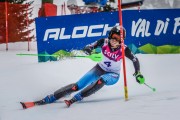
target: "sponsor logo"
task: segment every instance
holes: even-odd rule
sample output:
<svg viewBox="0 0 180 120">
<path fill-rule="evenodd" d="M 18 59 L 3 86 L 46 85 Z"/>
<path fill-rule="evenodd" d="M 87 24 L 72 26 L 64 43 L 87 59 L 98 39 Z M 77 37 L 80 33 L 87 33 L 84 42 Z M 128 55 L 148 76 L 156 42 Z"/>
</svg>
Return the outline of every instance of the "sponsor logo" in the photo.
<svg viewBox="0 0 180 120">
<path fill-rule="evenodd" d="M 49 39 L 60 40 L 69 39 L 78 38 L 91 37 L 106 36 L 108 31 L 110 31 L 113 26 L 109 26 L 109 24 L 101 24 L 97 25 L 83 26 L 78 26 L 74 27 L 71 34 L 66 34 L 65 36 L 65 30 L 69 28 L 57 28 L 46 29 L 44 36 L 44 37 L 43 41 L 47 41 Z M 116 25 L 119 25 L 119 23 L 116 23 Z"/>
<path fill-rule="evenodd" d="M 115 59 L 115 60 L 120 56 L 116 54 L 106 50 L 104 50 L 103 53 L 109 57 Z"/>
</svg>

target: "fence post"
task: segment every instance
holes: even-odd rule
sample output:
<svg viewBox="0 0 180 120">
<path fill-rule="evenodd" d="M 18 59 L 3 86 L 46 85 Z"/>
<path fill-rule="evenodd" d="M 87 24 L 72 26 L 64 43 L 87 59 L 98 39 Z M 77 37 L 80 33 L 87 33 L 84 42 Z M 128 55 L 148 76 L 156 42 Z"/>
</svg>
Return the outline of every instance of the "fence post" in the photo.
<svg viewBox="0 0 180 120">
<path fill-rule="evenodd" d="M 28 4 L 26 4 L 26 18 L 27 30 L 28 31 L 29 24 L 28 19 Z M 28 34 L 28 51 L 30 51 L 30 46 L 29 33 Z"/>
<path fill-rule="evenodd" d="M 6 21 L 6 51 L 8 51 L 8 5 L 6 4 L 8 4 L 6 0 L 5 3 L 5 15 L 6 19 L 5 17 Z"/>
</svg>

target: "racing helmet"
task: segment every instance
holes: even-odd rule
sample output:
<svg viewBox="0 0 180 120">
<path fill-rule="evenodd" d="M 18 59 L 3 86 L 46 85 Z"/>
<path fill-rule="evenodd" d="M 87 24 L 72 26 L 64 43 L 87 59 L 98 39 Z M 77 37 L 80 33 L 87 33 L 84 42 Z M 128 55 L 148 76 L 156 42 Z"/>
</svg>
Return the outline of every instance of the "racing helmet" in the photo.
<svg viewBox="0 0 180 120">
<path fill-rule="evenodd" d="M 125 39 L 126 35 L 126 31 L 124 27 L 117 25 L 118 26 L 114 26 L 110 31 L 108 37 L 110 39 L 112 39 L 112 35 L 115 34 L 121 35 L 120 34 L 122 28 L 123 30 L 123 39 Z"/>
</svg>

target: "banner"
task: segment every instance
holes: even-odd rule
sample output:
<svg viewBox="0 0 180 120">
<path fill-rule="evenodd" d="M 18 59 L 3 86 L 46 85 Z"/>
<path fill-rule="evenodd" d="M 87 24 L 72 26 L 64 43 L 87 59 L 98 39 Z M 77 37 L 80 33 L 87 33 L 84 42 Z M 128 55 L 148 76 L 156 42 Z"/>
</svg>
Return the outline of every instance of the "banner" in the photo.
<svg viewBox="0 0 180 120">
<path fill-rule="evenodd" d="M 36 18 L 36 29 L 38 49 L 38 53 L 42 53 L 46 52 L 49 54 L 53 54 L 59 50 L 63 50 L 70 51 L 74 49 L 80 50 L 86 45 L 95 41 L 101 38 L 106 38 L 111 28 L 115 25 L 119 25 L 118 12 L 98 12 L 100 13 L 79 14 L 75 15 L 59 16 L 52 17 Z M 180 53 L 180 9 L 160 9 L 156 10 L 127 10 L 123 11 L 123 25 L 126 30 L 126 35 L 125 44 L 129 46 L 133 51 L 135 53 L 155 53 L 153 54 L 162 53 Z"/>
<path fill-rule="evenodd" d="M 108 13 L 102 12 L 103 13 L 85 14 L 72 15 L 62 16 L 52 17 L 36 18 L 36 31 L 38 47 L 38 53 L 40 53 L 46 51 L 47 53 L 52 54 L 57 51 L 61 49 L 62 50 L 70 51 L 73 49 L 81 49 L 86 45 L 99 39 L 107 37 L 108 33 L 113 26 L 119 23 L 118 22 L 117 12 L 112 13 Z"/>
<path fill-rule="evenodd" d="M 134 46 L 135 51 L 133 52 L 150 53 L 154 53 L 152 54 L 161 53 L 180 53 L 180 13 L 179 15 L 180 9 L 161 9 L 153 10 L 155 9 L 151 10 L 140 10 L 142 11 L 134 10 L 128 10 L 123 12 L 123 24 L 127 31 L 127 37 L 125 41 L 126 44 L 132 47 L 132 50 Z"/>
</svg>

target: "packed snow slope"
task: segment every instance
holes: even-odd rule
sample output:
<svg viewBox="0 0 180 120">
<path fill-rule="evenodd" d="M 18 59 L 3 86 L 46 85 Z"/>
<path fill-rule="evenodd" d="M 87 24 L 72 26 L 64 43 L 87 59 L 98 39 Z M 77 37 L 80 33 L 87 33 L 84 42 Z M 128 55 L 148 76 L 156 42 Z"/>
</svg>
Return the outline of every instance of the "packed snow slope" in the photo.
<svg viewBox="0 0 180 120">
<path fill-rule="evenodd" d="M 36 51 L 20 51 L 10 50 L 6 52 L 2 50 L 0 53 L 1 60 L 0 65 L 0 120 L 179 120 L 180 118 L 180 54 L 149 55 L 145 54 L 136 54 L 140 62 L 142 74 L 145 76 L 147 84 L 156 88 L 157 92 L 154 92 L 146 86 L 138 84 L 133 76 L 134 70 L 132 62 L 127 59 L 126 60 L 127 78 L 129 98 L 128 102 L 124 100 L 123 76 L 121 70 L 121 77 L 118 83 L 113 86 L 106 86 L 96 93 L 80 102 L 74 104 L 68 109 L 62 99 L 61 99 L 55 103 L 23 110 L 19 102 L 22 101 L 31 101 L 38 100 L 53 92 L 63 86 L 75 82 L 84 74 L 93 67 L 96 63 L 88 59 L 70 59 L 54 62 L 38 63 L 37 57 L 24 56 L 22 57 L 15 55 L 18 53 L 36 53 Z M 72 95 L 65 99 L 70 99 L 73 95 Z"/>
</svg>

